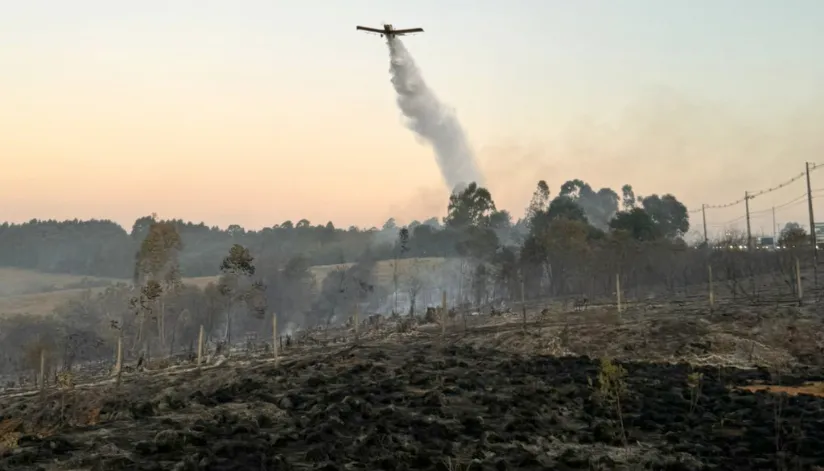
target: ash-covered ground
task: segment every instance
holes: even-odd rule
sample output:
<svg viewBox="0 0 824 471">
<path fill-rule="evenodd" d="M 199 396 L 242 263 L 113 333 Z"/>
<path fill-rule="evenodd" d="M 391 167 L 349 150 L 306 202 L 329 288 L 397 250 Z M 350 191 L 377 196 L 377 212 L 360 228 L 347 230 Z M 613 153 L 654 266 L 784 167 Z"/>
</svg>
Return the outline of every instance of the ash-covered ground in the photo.
<svg viewBox="0 0 824 471">
<path fill-rule="evenodd" d="M 200 369 L 182 368 L 125 375 L 119 387 L 111 381 L 35 393 L 0 396 L 0 469 L 197 470 L 322 469 L 409 470 L 676 469 L 811 469 L 824 463 L 824 399 L 813 395 L 782 395 L 741 389 L 756 382 L 793 386 L 824 379 L 815 359 L 821 358 L 820 323 L 814 310 L 783 306 L 720 306 L 713 311 L 689 305 L 632 307 L 620 315 L 606 307 L 554 316 L 532 313 L 525 329 L 516 316 L 456 318 L 443 339 L 439 328 L 423 326 L 401 334 L 389 326 L 362 333 L 359 343 L 333 343 L 287 349 L 276 364 L 269 355 L 248 359 L 238 357 Z M 599 377 L 602 356 L 615 357 L 626 370 L 618 403 L 602 393 Z"/>
</svg>

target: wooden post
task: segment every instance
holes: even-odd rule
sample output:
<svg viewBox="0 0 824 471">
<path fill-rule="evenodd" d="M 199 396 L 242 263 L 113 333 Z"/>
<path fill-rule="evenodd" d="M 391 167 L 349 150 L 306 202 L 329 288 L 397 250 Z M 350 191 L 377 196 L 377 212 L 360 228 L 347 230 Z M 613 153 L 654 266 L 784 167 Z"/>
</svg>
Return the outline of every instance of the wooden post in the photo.
<svg viewBox="0 0 824 471">
<path fill-rule="evenodd" d="M 279 353 L 278 346 L 277 323 L 277 317 L 276 313 L 273 313 L 273 356 L 275 361 L 277 362 Z"/>
<path fill-rule="evenodd" d="M 200 325 L 199 332 L 198 342 L 197 357 L 197 366 L 198 368 L 202 365 L 203 348 L 204 334 L 204 330 L 203 325 Z"/>
<path fill-rule="evenodd" d="M 802 283 L 800 265 L 799 259 L 796 256 L 795 261 L 795 266 L 796 276 L 797 290 L 799 306 L 802 302 L 803 298 Z"/>
<path fill-rule="evenodd" d="M 622 313 L 622 298 L 621 293 L 620 274 L 616 274 L 616 289 L 617 309 L 618 313 Z"/>
<path fill-rule="evenodd" d="M 40 369 L 39 378 L 40 386 L 41 390 L 45 390 L 45 348 L 41 348 L 40 357 Z"/>
<path fill-rule="evenodd" d="M 117 339 L 116 363 L 114 371 L 114 375 L 119 375 L 122 369 L 122 334 Z"/>
<path fill-rule="evenodd" d="M 447 315 L 448 317 L 447 308 L 447 294 L 446 290 L 443 290 L 442 293 L 441 319 L 441 325 L 442 337 L 445 337 L 446 329 Z"/>
<path fill-rule="evenodd" d="M 708 265 L 708 276 L 709 298 L 709 304 L 711 309 L 714 308 L 714 297 L 713 280 L 712 269 L 711 265 Z"/>
</svg>

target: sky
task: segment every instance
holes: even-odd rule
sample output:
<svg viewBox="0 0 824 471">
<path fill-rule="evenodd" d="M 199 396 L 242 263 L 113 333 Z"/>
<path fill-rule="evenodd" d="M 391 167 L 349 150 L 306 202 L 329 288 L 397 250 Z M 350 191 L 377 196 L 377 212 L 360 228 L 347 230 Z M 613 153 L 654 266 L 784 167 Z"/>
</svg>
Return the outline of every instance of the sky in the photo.
<svg viewBox="0 0 824 471">
<path fill-rule="evenodd" d="M 693 210 L 741 199 L 745 192 L 768 188 L 802 173 L 806 161 L 824 163 L 824 67 L 819 50 L 824 41 L 824 2 L 813 0 L 668 0 L 437 0 L 279 0 L 146 0 L 0 1 L 0 220 L 107 218 L 129 227 L 136 217 L 152 213 L 222 226 L 236 223 L 253 229 L 302 218 L 338 226 L 378 226 L 393 215 L 401 222 L 445 214 L 448 194 L 431 150 L 404 127 L 389 80 L 388 49 L 381 38 L 355 31 L 355 25 L 421 27 L 427 32 L 403 39 L 432 90 L 458 114 L 498 206 L 520 218 L 538 180 L 545 179 L 555 195 L 563 181 L 578 177 L 597 188 L 632 184 L 639 195 L 672 193 Z M 782 206 L 805 192 L 804 178 L 782 189 L 750 200 L 753 231 L 770 233 L 774 205 L 777 223 L 809 220 L 804 202 Z M 709 232 L 743 223 L 744 205 L 706 211 Z M 812 189 L 824 188 L 824 169 L 811 173 Z M 693 229 L 700 229 L 701 213 L 692 214 Z M 815 206 L 824 219 L 824 197 Z"/>
</svg>

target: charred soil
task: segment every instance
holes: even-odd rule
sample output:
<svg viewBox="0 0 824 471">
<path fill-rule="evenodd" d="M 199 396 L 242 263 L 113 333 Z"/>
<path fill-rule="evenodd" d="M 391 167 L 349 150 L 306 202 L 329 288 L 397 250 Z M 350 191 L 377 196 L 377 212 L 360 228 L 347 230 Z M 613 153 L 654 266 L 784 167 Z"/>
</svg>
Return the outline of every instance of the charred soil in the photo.
<svg viewBox="0 0 824 471">
<path fill-rule="evenodd" d="M 352 469 L 387 470 L 420 469 L 462 470 L 615 469 L 805 469 L 824 464 L 824 399 L 807 395 L 786 396 L 742 390 L 739 386 L 775 380 L 768 371 L 634 362 L 624 362 L 626 389 L 619 416 L 615 406 L 600 400 L 596 393 L 599 361 L 584 357 L 530 356 L 464 344 L 411 339 L 401 344 L 367 344 L 327 349 L 327 353 L 284 358 L 278 363 L 263 361 L 125 379 L 121 385 L 48 392 L 43 396 L 4 397 L 0 406 L 0 433 L 5 436 L 0 469 L 45 469 L 149 470 Z M 688 378 L 696 373 L 703 374 L 698 395 Z M 805 379 L 788 373 L 782 381 L 800 383 Z"/>
</svg>

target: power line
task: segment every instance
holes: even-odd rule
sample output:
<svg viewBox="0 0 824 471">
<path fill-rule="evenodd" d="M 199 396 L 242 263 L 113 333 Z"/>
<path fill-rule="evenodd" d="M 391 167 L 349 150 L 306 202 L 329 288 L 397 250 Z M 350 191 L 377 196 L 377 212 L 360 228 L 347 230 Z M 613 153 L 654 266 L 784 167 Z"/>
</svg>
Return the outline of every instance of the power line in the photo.
<svg viewBox="0 0 824 471">
<path fill-rule="evenodd" d="M 751 192 L 747 195 L 750 199 L 775 191 L 784 187 L 802 178 L 806 175 L 806 172 L 802 172 L 794 177 L 776 186 L 763 190 L 756 192 Z"/>
<path fill-rule="evenodd" d="M 749 216 L 766 213 L 795 205 L 805 201 L 808 195 L 805 193 L 799 196 L 779 205 L 772 207 L 756 211 L 751 211 Z M 707 225 L 717 227 L 725 227 L 736 222 L 743 220 L 748 216 L 743 215 L 722 223 L 711 223 Z M 812 196 L 813 200 L 824 197 L 824 195 L 820 195 L 816 196 Z M 815 192 L 820 191 L 824 191 L 824 187 L 819 189 L 813 190 Z"/>
<path fill-rule="evenodd" d="M 709 204 L 702 205 L 702 207 L 689 211 L 690 214 L 695 213 L 709 209 L 721 209 L 735 206 L 742 203 L 748 199 L 752 199 L 756 197 L 776 191 L 789 185 L 799 180 L 805 176 L 807 172 L 803 172 L 775 186 L 754 192 L 746 192 L 744 197 L 734 201 L 724 204 L 717 204 L 713 205 Z M 824 164 L 810 163 L 810 172 L 820 167 L 824 166 Z"/>
</svg>

